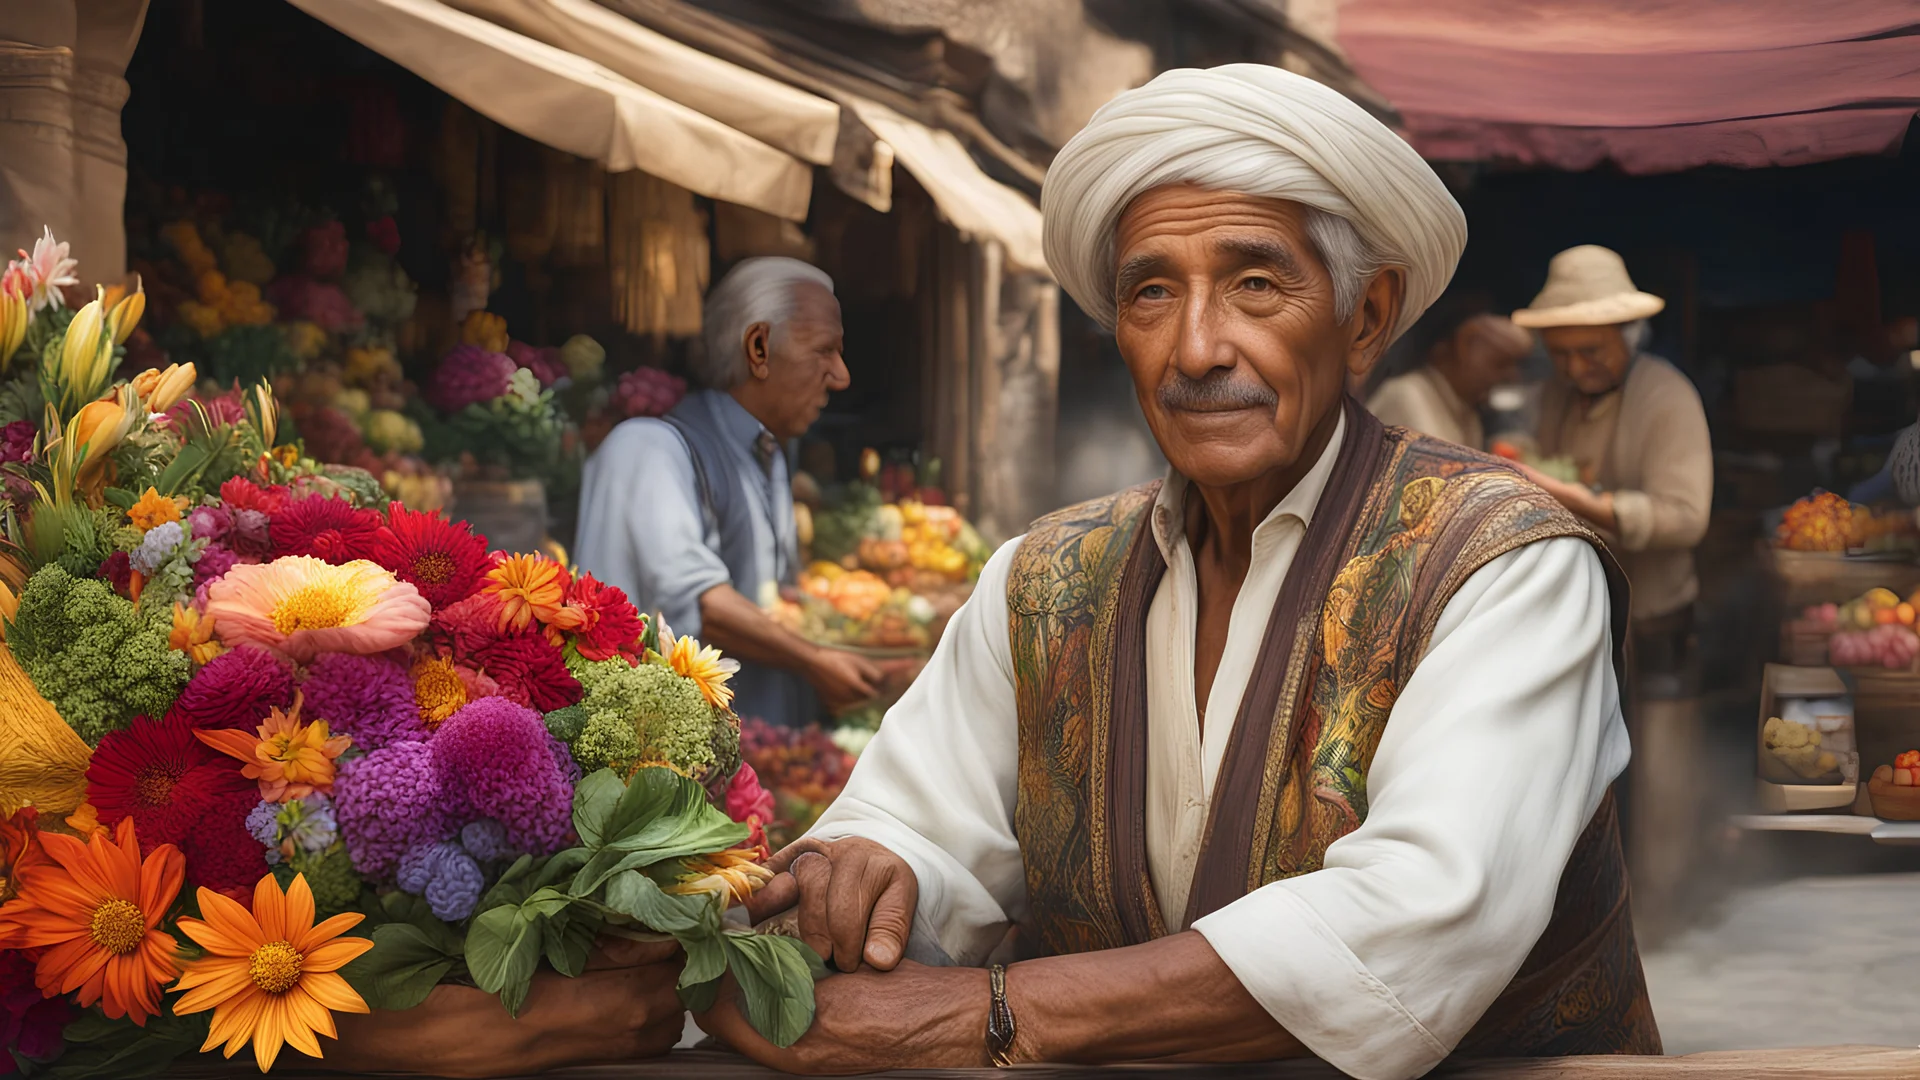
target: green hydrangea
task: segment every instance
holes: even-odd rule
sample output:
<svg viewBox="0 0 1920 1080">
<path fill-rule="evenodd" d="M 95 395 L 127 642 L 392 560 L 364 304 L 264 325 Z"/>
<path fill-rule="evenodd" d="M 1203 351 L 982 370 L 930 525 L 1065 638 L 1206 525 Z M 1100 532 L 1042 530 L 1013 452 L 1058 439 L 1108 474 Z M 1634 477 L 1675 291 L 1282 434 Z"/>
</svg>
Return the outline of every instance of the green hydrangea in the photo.
<svg viewBox="0 0 1920 1080">
<path fill-rule="evenodd" d="M 106 734 L 125 727 L 135 715 L 163 716 L 188 680 L 190 668 L 187 656 L 168 647 L 172 611 L 160 606 L 142 612 L 100 580 L 77 578 L 59 565 L 50 565 L 34 573 L 23 590 L 17 615 L 7 631 L 7 643 L 37 689 L 89 745 L 96 745 Z"/>
<path fill-rule="evenodd" d="M 705 699 L 695 683 L 659 663 L 630 664 L 618 657 L 607 661 L 575 663 L 574 670 L 584 690 L 579 707 L 586 716 L 570 743 L 575 759 L 586 772 L 603 767 L 621 768 L 642 760 L 661 760 L 697 777 L 710 772 L 723 761 L 715 746 L 725 750 L 729 741 L 726 733 L 715 731 L 732 726 Z M 738 761 L 738 731 L 732 733 L 730 757 Z M 557 723 L 571 726 L 574 716 L 562 717 Z"/>
<path fill-rule="evenodd" d="M 297 849 L 291 859 L 275 867 L 275 873 L 284 888 L 296 874 L 304 875 L 314 897 L 318 917 L 324 919 L 356 908 L 362 888 L 361 878 L 355 873 L 343 843 L 337 842 L 319 854 L 309 854 Z"/>
</svg>

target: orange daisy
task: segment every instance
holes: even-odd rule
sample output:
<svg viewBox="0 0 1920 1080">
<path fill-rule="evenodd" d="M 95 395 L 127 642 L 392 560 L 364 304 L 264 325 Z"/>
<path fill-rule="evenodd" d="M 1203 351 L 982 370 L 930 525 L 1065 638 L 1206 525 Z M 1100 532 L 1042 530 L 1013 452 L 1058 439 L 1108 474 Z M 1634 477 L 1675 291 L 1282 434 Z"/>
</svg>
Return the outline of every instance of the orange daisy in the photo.
<svg viewBox="0 0 1920 1080">
<path fill-rule="evenodd" d="M 224 646 L 213 637 L 214 621 L 211 615 L 201 613 L 198 609 L 175 601 L 172 626 L 169 635 L 169 648 L 187 654 L 195 666 L 206 664 L 226 651 Z"/>
<path fill-rule="evenodd" d="M 214 1009 L 204 1053 L 224 1042 L 228 1059 L 250 1041 L 261 1072 L 270 1069 L 284 1043 L 316 1059 L 323 1056 L 316 1034 L 338 1038 L 331 1013 L 368 1013 L 368 1006 L 337 971 L 374 946 L 369 939 L 340 936 L 364 919 L 360 913 L 339 914 L 315 926 L 315 901 L 303 875 L 297 875 L 284 893 L 271 873 L 256 883 L 252 912 L 233 900 L 204 888 L 197 890 L 202 919 L 181 917 L 180 930 L 206 950 L 206 955 L 190 963 L 174 989 L 186 992 L 173 1003 L 176 1016 Z"/>
<path fill-rule="evenodd" d="M 499 625 L 500 632 L 521 633 L 533 622 L 549 623 L 559 615 L 570 580 L 565 570 L 558 562 L 538 555 L 514 555 L 500 558 L 486 576 L 487 582 L 483 590 L 499 597 L 502 602 Z"/>
<path fill-rule="evenodd" d="M 335 760 L 352 744 L 349 736 L 331 736 L 327 720 L 303 721 L 299 715 L 303 697 L 297 692 L 291 710 L 273 708 L 254 733 L 234 729 L 196 730 L 195 735 L 205 744 L 246 764 L 242 775 L 258 781 L 263 800 L 280 803 L 318 793 L 330 793 L 334 778 Z"/>
<path fill-rule="evenodd" d="M 160 1009 L 160 987 L 178 974 L 176 939 L 158 928 L 181 888 L 186 859 L 172 844 L 160 844 L 142 861 L 132 818 L 122 819 L 111 840 L 96 832 L 87 843 L 56 833 L 40 833 L 41 845 L 50 862 L 24 867 L 17 896 L 0 909 L 0 948 L 45 949 L 36 964 L 36 984 L 45 996 L 75 993 L 82 1008 L 99 1002 L 107 1018 L 127 1017 L 140 1027 Z"/>
<path fill-rule="evenodd" d="M 163 496 L 153 487 L 149 487 L 128 512 L 132 525 L 143 532 L 149 531 L 161 524 L 179 521 L 181 516 L 179 507 L 172 498 Z"/>
<path fill-rule="evenodd" d="M 39 837 L 38 810 L 31 806 L 22 806 L 9 817 L 0 819 L 0 903 L 4 903 L 16 894 L 22 873 L 32 867 L 47 862 Z"/>
</svg>

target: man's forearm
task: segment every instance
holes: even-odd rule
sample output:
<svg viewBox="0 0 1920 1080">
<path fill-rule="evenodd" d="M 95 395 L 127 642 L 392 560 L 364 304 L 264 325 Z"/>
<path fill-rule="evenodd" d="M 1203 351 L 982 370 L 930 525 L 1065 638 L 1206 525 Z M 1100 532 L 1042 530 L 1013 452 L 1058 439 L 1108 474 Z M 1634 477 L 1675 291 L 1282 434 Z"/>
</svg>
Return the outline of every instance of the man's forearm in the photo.
<svg viewBox="0 0 1920 1080">
<path fill-rule="evenodd" d="M 1014 1054 L 1017 1060 L 1094 1064 L 1140 1061 L 1256 1061 L 1303 1056 L 1308 1053 L 1246 990 L 1201 934 L 1189 931 L 1135 947 L 1053 957 L 1016 964 L 1007 969 L 1007 994 L 1018 1026 Z"/>
<path fill-rule="evenodd" d="M 753 663 L 794 672 L 804 672 L 819 647 L 778 625 L 766 612 L 729 585 L 719 585 L 703 593 L 699 598 L 704 643 L 716 647 L 729 656 Z"/>
</svg>

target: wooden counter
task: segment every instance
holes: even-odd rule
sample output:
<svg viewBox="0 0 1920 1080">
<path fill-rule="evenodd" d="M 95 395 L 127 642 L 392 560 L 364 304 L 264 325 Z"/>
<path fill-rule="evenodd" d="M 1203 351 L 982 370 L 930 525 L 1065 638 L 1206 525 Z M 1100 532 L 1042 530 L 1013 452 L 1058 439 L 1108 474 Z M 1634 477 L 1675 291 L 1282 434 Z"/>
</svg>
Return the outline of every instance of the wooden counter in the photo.
<svg viewBox="0 0 1920 1080">
<path fill-rule="evenodd" d="M 1912 1080 L 1920 1075 L 1920 1048 L 1846 1046 L 1842 1047 L 1715 1052 L 1673 1057 L 1589 1057 L 1448 1063 L 1429 1075 L 1450 1080 L 1778 1080 L 1816 1077 L 1825 1080 Z M 665 1059 L 563 1070 L 545 1075 L 560 1080 L 649 1080 L 682 1076 L 707 1080 L 765 1080 L 782 1075 L 754 1065 L 735 1055 L 710 1051 L 677 1051 Z M 1032 1065 L 1011 1071 L 1036 1080 L 1113 1074 L 1153 1076 L 1199 1076 L 1221 1080 L 1342 1080 L 1339 1073 L 1318 1060 L 1239 1066 L 1192 1066 L 1138 1065 L 1099 1069 Z M 205 1057 L 183 1063 L 167 1075 L 175 1080 L 238 1080 L 243 1076 L 261 1076 L 251 1064 L 240 1067 Z M 301 1070 L 297 1056 L 284 1054 L 271 1076 L 279 1080 L 339 1080 L 339 1074 Z M 1002 1074 L 992 1070 L 924 1070 L 875 1075 L 923 1078 L 966 1078 L 978 1080 Z"/>
</svg>

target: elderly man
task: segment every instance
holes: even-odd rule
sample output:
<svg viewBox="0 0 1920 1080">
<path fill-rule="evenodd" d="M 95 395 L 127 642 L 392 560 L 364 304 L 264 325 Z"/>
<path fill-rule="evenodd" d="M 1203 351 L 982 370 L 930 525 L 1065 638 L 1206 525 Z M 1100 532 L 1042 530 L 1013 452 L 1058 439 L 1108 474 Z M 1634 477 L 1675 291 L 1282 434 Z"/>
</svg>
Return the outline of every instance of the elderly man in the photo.
<svg viewBox="0 0 1920 1080">
<path fill-rule="evenodd" d="M 1380 421 L 1478 450 L 1485 449 L 1485 436 L 1481 414 L 1496 387 L 1516 381 L 1519 364 L 1532 349 L 1531 337 L 1504 316 L 1482 312 L 1445 329 L 1428 350 L 1425 365 L 1384 381 L 1367 400 L 1367 407 Z"/>
<path fill-rule="evenodd" d="M 1712 497 L 1713 465 L 1709 429 L 1699 395 L 1687 377 L 1663 359 L 1642 352 L 1650 317 L 1664 308 L 1664 300 L 1636 289 L 1619 254 L 1602 247 L 1586 244 L 1560 253 L 1551 260 L 1546 284 L 1529 308 L 1513 313 L 1515 324 L 1539 331 L 1557 370 L 1542 396 L 1538 441 L 1544 455 L 1571 455 L 1587 483 L 1568 483 L 1529 469 L 1529 475 L 1570 510 L 1611 537 L 1633 590 L 1636 654 L 1643 672 L 1677 673 L 1687 655 L 1692 606 L 1699 592 L 1692 551 L 1706 533 Z"/>
<path fill-rule="evenodd" d="M 788 258 L 752 258 L 738 264 L 712 288 L 706 303 L 703 351 L 692 371 L 701 388 L 662 419 L 631 419 L 615 427 L 584 467 L 576 554 L 581 567 L 628 593 L 642 609 L 658 611 L 677 632 L 696 635 L 743 662 L 734 680 L 736 712 L 792 726 L 813 718 L 807 683 L 832 708 L 871 699 L 881 676 L 874 664 L 851 653 L 815 646 L 777 625 L 762 609 L 769 595 L 795 579 L 798 557 L 791 489 L 781 442 L 804 434 L 825 406 L 829 393 L 848 386 L 840 311 L 829 276 L 809 264 Z"/>
<path fill-rule="evenodd" d="M 1476 1055 L 1659 1052 L 1629 918 L 1610 785 L 1629 757 L 1614 671 L 1626 597 L 1595 534 L 1508 466 L 1460 447 L 1382 426 L 1343 391 L 1444 288 L 1465 242 L 1465 219 L 1432 170 L 1392 132 L 1330 88 L 1270 67 L 1171 71 L 1105 105 L 1054 161 L 1043 189 L 1044 247 L 1062 286 L 1115 333 L 1148 423 L 1172 468 L 1164 481 L 1054 513 L 996 553 L 920 679 L 892 710 L 842 796 L 807 837 L 775 859 L 784 872 L 754 902 L 756 917 L 778 914 L 842 973 L 818 983 L 815 1027 L 786 1051 L 755 1037 L 727 997 L 701 1023 L 755 1058 L 799 1072 L 1048 1061 L 1255 1060 L 1312 1054 L 1370 1080 L 1418 1077 L 1455 1050 Z M 1010 926 L 1027 961 L 971 970 L 1000 951 Z"/>
</svg>

